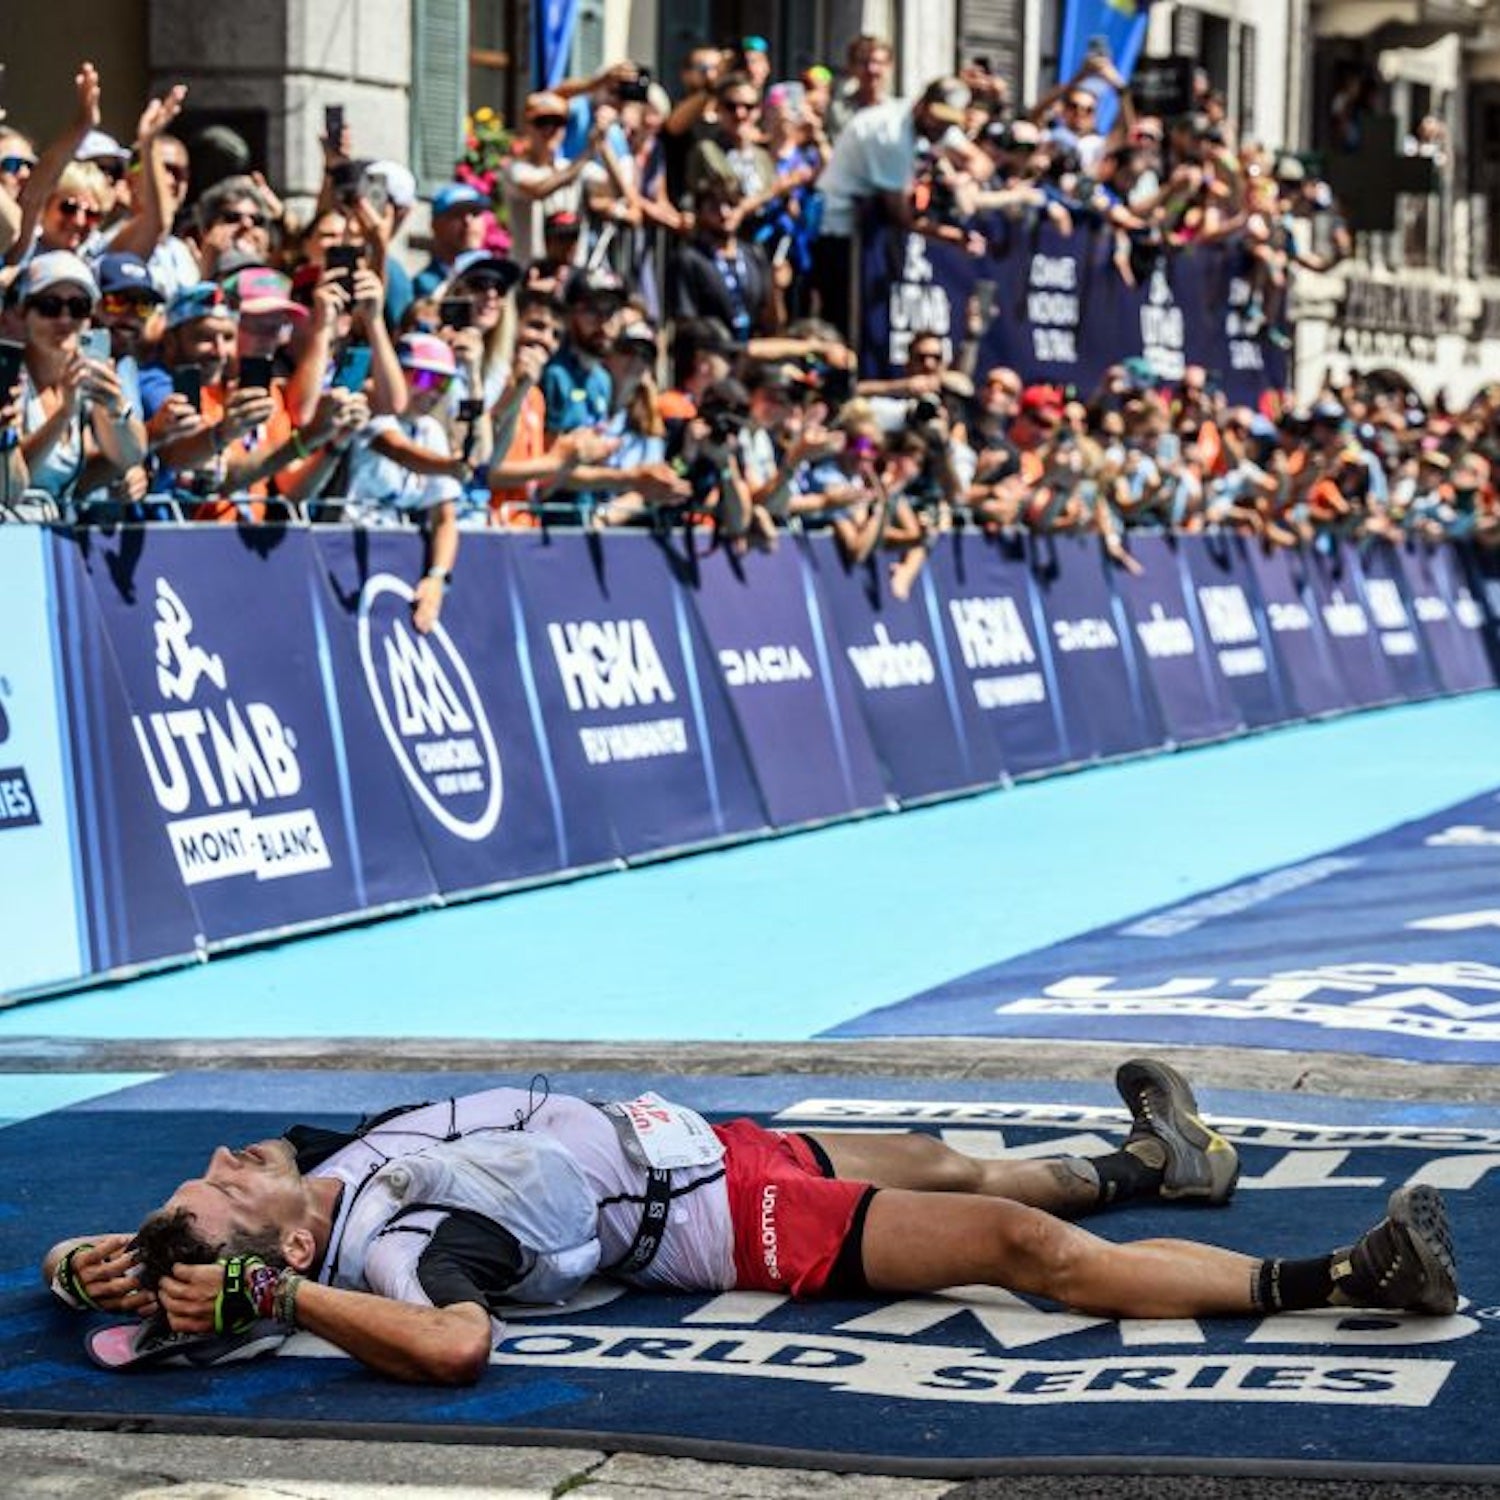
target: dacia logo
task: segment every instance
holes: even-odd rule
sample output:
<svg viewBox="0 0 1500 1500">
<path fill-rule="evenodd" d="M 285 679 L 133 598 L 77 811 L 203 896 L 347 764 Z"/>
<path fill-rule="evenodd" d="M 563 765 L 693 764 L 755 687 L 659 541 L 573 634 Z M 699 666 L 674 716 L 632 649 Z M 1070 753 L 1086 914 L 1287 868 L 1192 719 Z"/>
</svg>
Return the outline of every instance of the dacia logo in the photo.
<svg viewBox="0 0 1500 1500">
<path fill-rule="evenodd" d="M 466 662 L 440 622 L 423 636 L 411 625 L 412 588 L 390 573 L 371 576 L 361 594 L 358 619 L 359 650 L 369 694 L 388 745 L 420 805 L 448 832 L 475 843 L 489 836 L 498 825 L 503 801 L 503 776 L 496 740 Z"/>
</svg>

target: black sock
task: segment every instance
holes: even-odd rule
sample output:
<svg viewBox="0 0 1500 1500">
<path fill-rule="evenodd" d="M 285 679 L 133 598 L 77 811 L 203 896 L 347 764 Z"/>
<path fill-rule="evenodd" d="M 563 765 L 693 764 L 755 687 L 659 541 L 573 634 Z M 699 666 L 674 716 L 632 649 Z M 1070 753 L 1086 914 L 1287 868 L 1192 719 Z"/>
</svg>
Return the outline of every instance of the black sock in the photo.
<svg viewBox="0 0 1500 1500">
<path fill-rule="evenodd" d="M 1156 1195 L 1164 1176 L 1164 1167 L 1152 1165 L 1134 1153 L 1123 1149 L 1106 1156 L 1090 1159 L 1089 1164 L 1096 1172 L 1099 1180 L 1101 1203 L 1115 1203 L 1138 1197 Z"/>
<path fill-rule="evenodd" d="M 1269 1312 L 1302 1310 L 1329 1306 L 1334 1283 L 1332 1272 L 1333 1255 L 1326 1255 L 1313 1259 L 1301 1260 L 1269 1259 L 1261 1262 L 1257 1270 L 1253 1294 L 1257 1308 Z"/>
</svg>

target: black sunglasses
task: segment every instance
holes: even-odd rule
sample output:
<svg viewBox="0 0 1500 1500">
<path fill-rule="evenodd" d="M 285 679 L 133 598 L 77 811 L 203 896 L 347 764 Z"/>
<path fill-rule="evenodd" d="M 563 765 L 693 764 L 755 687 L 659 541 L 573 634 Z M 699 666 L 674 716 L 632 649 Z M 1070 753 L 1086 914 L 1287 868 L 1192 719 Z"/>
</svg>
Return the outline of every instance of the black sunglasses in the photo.
<svg viewBox="0 0 1500 1500">
<path fill-rule="evenodd" d="M 267 220 L 264 214 L 251 210 L 240 210 L 224 209 L 217 215 L 217 222 L 222 225 L 240 224 L 255 228 L 265 228 Z"/>
<path fill-rule="evenodd" d="M 56 295 L 39 295 L 28 300 L 26 307 L 46 318 L 55 319 L 66 313 L 72 320 L 81 322 L 88 318 L 92 310 L 92 303 L 86 296 L 64 297 Z"/>
<path fill-rule="evenodd" d="M 24 171 L 29 172 L 36 167 L 36 159 L 22 155 L 9 155 L 0 158 L 0 172 L 12 175 L 18 175 Z"/>
</svg>

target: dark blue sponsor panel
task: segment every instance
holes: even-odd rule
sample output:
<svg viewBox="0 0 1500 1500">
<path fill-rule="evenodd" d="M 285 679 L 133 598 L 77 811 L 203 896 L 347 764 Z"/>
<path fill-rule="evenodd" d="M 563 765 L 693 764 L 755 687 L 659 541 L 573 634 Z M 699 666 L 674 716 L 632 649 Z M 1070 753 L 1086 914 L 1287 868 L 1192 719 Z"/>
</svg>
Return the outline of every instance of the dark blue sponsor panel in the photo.
<svg viewBox="0 0 1500 1500">
<path fill-rule="evenodd" d="M 1434 547 L 1415 542 L 1402 551 L 1401 560 L 1419 621 L 1431 641 L 1438 679 L 1446 692 L 1463 692 L 1494 686 L 1498 677 L 1485 640 L 1490 624 L 1484 602 L 1489 595 L 1481 581 L 1474 579 L 1453 546 Z"/>
<path fill-rule="evenodd" d="M 1097 537 L 1062 535 L 1032 538 L 1033 573 L 1047 620 L 1072 748 L 1078 759 L 1109 758 L 1161 747 L 1166 739 L 1151 686 L 1142 675 L 1125 608 L 1106 574 L 1103 553 Z"/>
<path fill-rule="evenodd" d="M 689 593 L 663 548 L 646 536 L 597 537 L 549 534 L 508 538 L 531 672 L 541 716 L 548 726 L 555 772 L 563 801 L 597 805 L 606 813 L 619 854 L 629 857 L 713 842 L 760 831 L 767 823 L 718 669 L 702 640 Z"/>
<path fill-rule="evenodd" d="M 1387 543 L 1375 542 L 1360 549 L 1362 597 L 1377 644 L 1398 696 L 1411 702 L 1435 695 L 1440 690 L 1428 635 L 1419 621 L 1419 611 L 1430 611 L 1432 600 L 1409 594 L 1407 575 L 1399 549 Z"/>
<path fill-rule="evenodd" d="M 1223 533 L 1187 535 L 1177 539 L 1185 578 L 1185 600 L 1195 612 L 1208 647 L 1213 653 L 1225 688 L 1243 725 L 1253 729 L 1266 728 L 1295 716 L 1283 686 L 1283 674 L 1264 604 L 1245 554 L 1246 541 Z"/>
<path fill-rule="evenodd" d="M 1359 556 L 1353 547 L 1325 538 L 1317 545 L 1303 549 L 1299 555 L 1305 595 L 1322 620 L 1328 652 L 1354 706 L 1367 707 L 1395 701 L 1399 694 L 1364 599 L 1364 586 Z"/>
<path fill-rule="evenodd" d="M 755 553 L 739 559 L 721 548 L 697 560 L 693 602 L 734 714 L 772 825 L 786 827 L 886 807 L 887 789 L 851 679 L 851 672 L 835 637 L 812 572 L 804 567 L 799 548 L 784 544 L 772 553 Z"/>
<path fill-rule="evenodd" d="M 412 625 L 413 586 L 424 568 L 424 543 L 412 533 L 331 531 L 316 534 L 339 657 L 338 681 L 351 763 L 366 762 L 385 796 L 403 790 L 417 844 L 386 852 L 407 859 L 420 848 L 444 896 L 487 889 L 612 860 L 616 850 L 606 822 L 584 788 L 572 803 L 564 803 L 553 766 L 550 743 L 517 629 L 508 551 L 500 535 L 465 536 L 460 575 L 446 596 L 437 627 L 424 636 Z"/>
<path fill-rule="evenodd" d="M 989 733 L 989 773 L 1028 774 L 1063 766 L 1075 758 L 1067 733 L 1060 688 L 1048 632 L 1024 540 L 968 530 L 952 533 L 934 551 L 928 565 L 941 601 L 944 633 L 956 676 L 981 726 Z M 975 757 L 982 755 L 984 741 L 975 738 Z"/>
<path fill-rule="evenodd" d="M 1131 552 L 1143 570 L 1137 575 L 1121 568 L 1114 575 L 1114 585 L 1122 599 L 1135 637 L 1137 659 L 1155 694 L 1165 732 L 1172 743 L 1187 744 L 1222 738 L 1239 731 L 1244 725 L 1233 704 L 1220 671 L 1217 656 L 1196 615 L 1197 599 L 1187 588 L 1177 540 L 1165 535 L 1142 535 L 1132 539 Z"/>
<path fill-rule="evenodd" d="M 264 528 L 252 534 L 206 528 L 125 533 L 112 543 L 95 535 L 89 571 L 104 631 L 118 664 L 130 720 L 120 734 L 146 775 L 154 826 L 145 843 L 166 849 L 197 910 L 205 940 L 214 944 L 359 914 L 373 905 L 360 858 L 360 818 L 339 729 L 331 664 L 319 651 L 320 616 L 312 587 L 313 545 L 309 532 Z M 131 866 L 141 845 L 133 814 L 104 833 L 120 843 L 122 863 Z M 431 892 L 430 878 L 419 860 L 410 887 L 415 895 Z"/>
<path fill-rule="evenodd" d="M 1111 367 L 1128 357 L 1145 358 L 1161 380 L 1176 383 L 1190 363 L 1212 371 L 1231 402 L 1253 405 L 1265 391 L 1286 385 L 1286 356 L 1248 316 L 1254 299 L 1248 258 L 1238 243 L 1170 250 L 1120 265 L 1114 234 L 1081 222 L 1067 234 L 1046 218 L 1016 221 L 995 214 L 978 221 L 988 247 L 981 257 L 894 226 L 876 208 L 869 214 L 861 235 L 862 370 L 868 376 L 888 376 L 903 367 L 910 339 L 918 331 L 936 331 L 956 349 L 963 341 L 970 301 L 981 282 L 993 284 L 995 315 L 981 334 L 976 369 L 1013 368 L 1028 382 L 1049 382 L 1089 392 Z"/>
<path fill-rule="evenodd" d="M 1483 605 L 1484 621 L 1481 631 L 1494 680 L 1500 680 L 1500 551 L 1492 547 L 1479 547 L 1472 543 L 1464 543 L 1457 546 L 1460 562 L 1473 594 Z"/>
<path fill-rule="evenodd" d="M 941 604 L 931 571 L 924 568 L 909 599 L 894 599 L 886 582 L 884 559 L 850 565 L 845 562 L 832 535 L 820 534 L 807 540 L 806 559 L 829 606 L 843 656 L 874 745 L 894 794 L 904 802 L 994 782 L 998 778 L 990 755 L 975 755 L 975 744 L 986 751 L 988 736 L 974 726 L 976 716 L 951 661 L 941 627 Z"/>
<path fill-rule="evenodd" d="M 1243 552 L 1257 586 L 1271 640 L 1283 671 L 1283 686 L 1295 717 L 1311 718 L 1343 711 L 1354 705 L 1328 647 L 1322 613 L 1305 587 L 1305 564 L 1300 552 L 1280 548 L 1268 549 L 1256 543 L 1246 543 Z"/>
</svg>

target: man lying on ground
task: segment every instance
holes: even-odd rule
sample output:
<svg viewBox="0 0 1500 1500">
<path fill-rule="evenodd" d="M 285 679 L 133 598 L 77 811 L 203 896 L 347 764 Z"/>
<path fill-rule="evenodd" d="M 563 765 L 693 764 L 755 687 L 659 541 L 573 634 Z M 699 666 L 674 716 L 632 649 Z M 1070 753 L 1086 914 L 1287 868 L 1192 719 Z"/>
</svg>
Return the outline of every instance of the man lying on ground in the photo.
<svg viewBox="0 0 1500 1500">
<path fill-rule="evenodd" d="M 758 1289 L 806 1298 L 899 1295 L 981 1283 L 1051 1300 L 1087 1313 L 1133 1319 L 1232 1316 L 1329 1306 L 1378 1307 L 1441 1315 L 1455 1311 L 1459 1291 L 1442 1198 L 1428 1186 L 1397 1189 L 1384 1220 L 1347 1248 L 1312 1259 L 1262 1259 L 1178 1238 L 1112 1244 L 1066 1221 L 1106 1206 L 1146 1198 L 1217 1206 L 1230 1200 L 1240 1169 L 1233 1145 L 1202 1121 L 1190 1085 L 1164 1062 L 1126 1062 L 1115 1079 L 1134 1123 L 1121 1148 L 1099 1158 L 972 1159 L 923 1134 L 781 1133 L 742 1119 L 718 1126 L 655 1095 L 609 1104 L 507 1087 L 383 1113 L 348 1134 L 304 1125 L 240 1150 L 216 1149 L 203 1176 L 183 1183 L 137 1232 L 61 1242 L 45 1256 L 44 1277 L 68 1304 L 139 1314 L 122 1365 L 198 1344 L 202 1363 L 246 1354 L 248 1345 L 304 1328 L 389 1376 L 422 1382 L 472 1383 L 488 1363 L 506 1303 L 561 1303 L 596 1272 L 646 1289 Z"/>
</svg>

